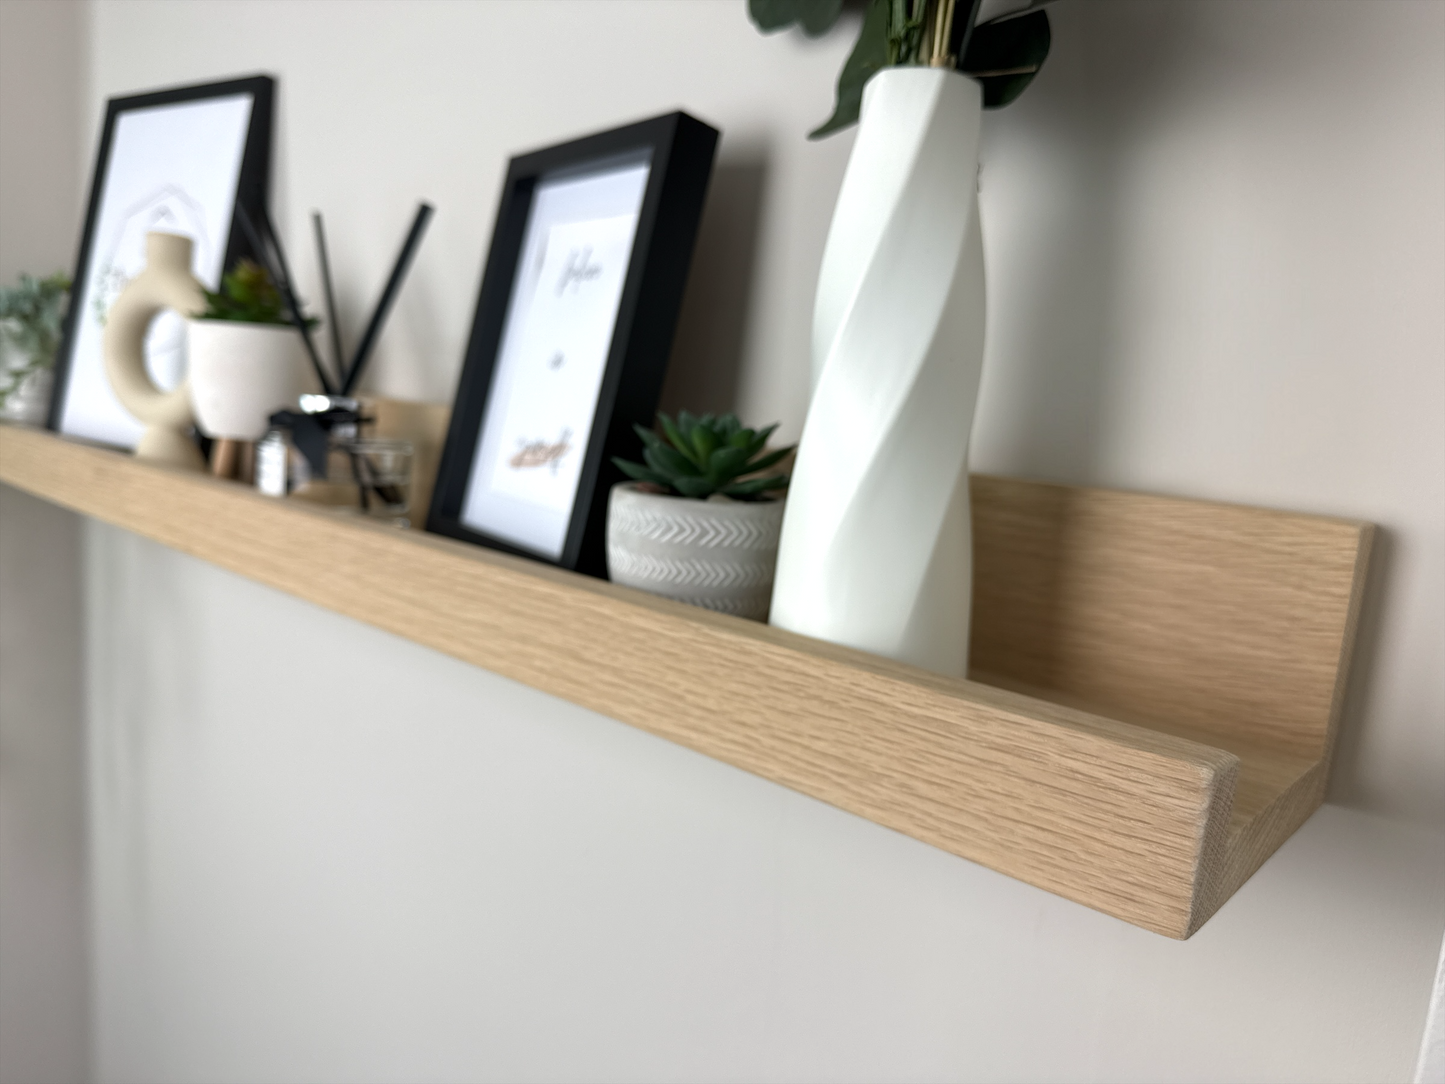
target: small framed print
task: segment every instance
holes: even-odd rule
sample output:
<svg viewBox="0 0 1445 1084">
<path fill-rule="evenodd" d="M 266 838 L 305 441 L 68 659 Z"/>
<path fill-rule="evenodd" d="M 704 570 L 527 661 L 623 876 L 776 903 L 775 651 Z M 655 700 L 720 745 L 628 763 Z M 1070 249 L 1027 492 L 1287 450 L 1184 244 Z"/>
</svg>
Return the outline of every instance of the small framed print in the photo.
<svg viewBox="0 0 1445 1084">
<path fill-rule="evenodd" d="M 632 425 L 652 423 L 672 341 L 718 136 L 716 129 L 678 112 L 512 159 L 508 169 L 469 344 L 427 524 L 431 530 L 603 577 L 607 493 L 622 476 L 611 457 L 637 457 L 639 442 Z"/>
<path fill-rule="evenodd" d="M 145 265 L 146 233 L 156 231 L 182 234 L 194 240 L 192 274 L 209 289 L 217 289 L 223 270 L 250 250 L 234 220 L 238 203 L 258 217 L 267 200 L 274 80 L 265 75 L 110 99 L 107 106 L 75 271 L 72 297 L 55 366 L 56 381 L 47 425 L 54 431 L 111 445 L 133 449 L 144 427 L 119 404 L 105 374 L 101 346 L 106 314 L 121 290 Z M 185 372 L 185 326 L 180 314 L 165 312 L 153 322 L 146 338 L 147 369 L 159 387 L 174 388 Z"/>
</svg>

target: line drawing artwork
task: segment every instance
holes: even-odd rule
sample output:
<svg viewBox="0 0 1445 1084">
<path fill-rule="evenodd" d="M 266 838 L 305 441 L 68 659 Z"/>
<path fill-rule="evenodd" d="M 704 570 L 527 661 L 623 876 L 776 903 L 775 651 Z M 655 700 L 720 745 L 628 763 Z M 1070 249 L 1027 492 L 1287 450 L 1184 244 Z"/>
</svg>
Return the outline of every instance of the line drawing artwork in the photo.
<svg viewBox="0 0 1445 1084">
<path fill-rule="evenodd" d="M 249 88 L 237 92 L 155 103 L 144 97 L 110 100 L 82 246 L 84 266 L 77 268 L 61 393 L 53 409 L 54 425 L 64 434 L 133 449 L 144 428 L 118 400 L 108 379 L 104 358 L 104 339 L 108 313 L 118 297 L 146 267 L 147 234 L 157 232 L 189 238 L 193 248 L 191 271 L 204 288 L 215 290 L 221 276 L 235 203 L 241 188 L 255 95 Z M 186 366 L 186 318 L 174 311 L 161 311 L 149 325 L 143 346 L 147 376 L 162 392 L 183 386 Z"/>
<path fill-rule="evenodd" d="M 214 256 L 214 243 L 207 229 L 203 205 L 179 185 L 168 183 L 127 207 L 94 264 L 90 295 L 91 319 L 103 329 L 109 309 L 129 281 L 144 268 L 146 259 L 146 234 L 155 230 L 191 237 L 196 248 L 192 267 L 210 267 Z M 182 316 L 167 311 L 155 320 L 147 334 L 145 346 L 148 372 L 161 388 L 177 385 L 185 370 L 185 328 Z"/>
</svg>

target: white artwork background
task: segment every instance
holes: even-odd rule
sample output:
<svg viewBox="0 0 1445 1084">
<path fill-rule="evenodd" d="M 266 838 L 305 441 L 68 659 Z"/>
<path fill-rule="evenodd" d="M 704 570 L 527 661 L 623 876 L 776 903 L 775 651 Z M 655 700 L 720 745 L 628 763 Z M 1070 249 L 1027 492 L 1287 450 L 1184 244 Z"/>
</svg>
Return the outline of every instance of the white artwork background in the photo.
<svg viewBox="0 0 1445 1084">
<path fill-rule="evenodd" d="M 650 167 L 637 161 L 586 175 L 541 181 L 534 195 L 483 423 L 460 516 L 462 523 L 554 559 L 561 557 L 592 429 Z"/>
<path fill-rule="evenodd" d="M 145 267 L 145 235 L 152 231 L 182 234 L 195 241 L 192 272 L 210 290 L 220 281 L 253 102 L 251 93 L 125 111 L 117 116 L 86 268 L 80 270 L 71 304 L 77 305 L 75 340 L 59 428 L 65 433 L 133 449 L 144 428 L 117 401 L 103 370 L 102 343 L 105 314 L 126 284 Z M 166 390 L 178 384 L 185 370 L 185 323 L 177 314 L 166 312 L 153 323 L 146 341 L 147 368 L 155 382 Z"/>
<path fill-rule="evenodd" d="M 491 463 L 490 489 L 565 513 L 572 507 L 613 332 L 637 220 L 634 214 L 551 227 L 533 283 L 514 363 L 516 367 L 500 431 L 500 453 Z"/>
</svg>

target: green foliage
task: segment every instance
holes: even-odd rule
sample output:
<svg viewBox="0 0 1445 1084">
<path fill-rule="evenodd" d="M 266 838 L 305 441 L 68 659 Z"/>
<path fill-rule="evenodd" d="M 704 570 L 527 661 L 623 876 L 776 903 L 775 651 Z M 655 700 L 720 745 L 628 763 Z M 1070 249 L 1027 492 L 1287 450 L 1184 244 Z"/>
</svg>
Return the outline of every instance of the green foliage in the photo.
<svg viewBox="0 0 1445 1084">
<path fill-rule="evenodd" d="M 817 37 L 827 32 L 836 22 L 842 9 L 842 0 L 749 0 L 749 14 L 756 25 L 765 32 L 780 30 L 797 23 L 808 37 Z"/>
<path fill-rule="evenodd" d="M 827 121 L 809 134 L 808 139 L 819 139 L 850 126 L 858 121 L 864 85 L 876 72 L 889 65 L 889 27 L 893 0 L 870 0 L 858 40 L 846 61 L 837 81 L 835 111 Z"/>
<path fill-rule="evenodd" d="M 765 453 L 764 448 L 776 425 L 757 430 L 742 427 L 735 414 L 695 416 L 683 410 L 674 421 L 664 414 L 657 415 L 662 434 L 638 426 L 634 427 L 643 441 L 645 465 L 614 457 L 613 461 L 628 477 L 663 488 L 665 493 L 700 499 L 716 493 L 738 500 L 770 499 L 789 483 L 787 474 L 760 475 L 781 461 L 793 450 L 793 446 Z"/>
<path fill-rule="evenodd" d="M 22 273 L 16 286 L 0 289 L 0 333 L 26 360 L 24 364 L 0 374 L 0 409 L 32 373 L 49 368 L 53 363 L 58 348 L 70 285 L 70 277 L 61 271 L 42 279 Z"/>
<path fill-rule="evenodd" d="M 889 65 L 912 64 L 926 64 L 928 59 L 924 39 L 924 31 L 928 13 L 928 0 L 890 0 L 887 36 Z"/>
<path fill-rule="evenodd" d="M 280 292 L 265 269 L 251 260 L 242 259 L 223 278 L 220 292 L 205 292 L 207 307 L 198 318 L 264 324 L 289 324 Z"/>
<path fill-rule="evenodd" d="M 857 123 L 865 84 L 877 71 L 890 66 L 930 63 L 930 24 L 952 7 L 953 21 L 950 49 L 963 55 L 950 62 L 982 83 L 985 108 L 999 108 L 1015 100 L 1029 84 L 1047 56 L 1051 39 L 1047 14 L 1039 9 L 1020 15 L 1015 12 L 1046 0 L 1023 0 L 1008 13 L 986 24 L 971 26 L 980 7 L 979 0 L 868 0 L 859 37 L 838 78 L 834 114 L 808 137 L 817 140 Z M 798 24 L 808 36 L 818 36 L 834 26 L 841 8 L 839 0 L 748 0 L 751 19 L 765 33 Z"/>
</svg>

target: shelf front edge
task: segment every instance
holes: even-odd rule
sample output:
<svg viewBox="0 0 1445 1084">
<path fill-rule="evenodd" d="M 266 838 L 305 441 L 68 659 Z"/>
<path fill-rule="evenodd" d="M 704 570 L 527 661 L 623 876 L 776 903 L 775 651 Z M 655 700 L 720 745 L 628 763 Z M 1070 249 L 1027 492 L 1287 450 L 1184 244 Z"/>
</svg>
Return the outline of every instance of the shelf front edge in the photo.
<svg viewBox="0 0 1445 1084">
<path fill-rule="evenodd" d="M 655 734 L 1024 881 L 1170 937 L 1187 937 L 1218 903 L 1212 888 L 1221 868 L 1239 761 L 1222 750 L 988 686 L 930 675 L 899 664 L 452 541 L 328 514 L 200 475 L 176 472 L 38 432 L 0 426 L 0 481 Z"/>
</svg>

